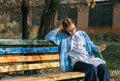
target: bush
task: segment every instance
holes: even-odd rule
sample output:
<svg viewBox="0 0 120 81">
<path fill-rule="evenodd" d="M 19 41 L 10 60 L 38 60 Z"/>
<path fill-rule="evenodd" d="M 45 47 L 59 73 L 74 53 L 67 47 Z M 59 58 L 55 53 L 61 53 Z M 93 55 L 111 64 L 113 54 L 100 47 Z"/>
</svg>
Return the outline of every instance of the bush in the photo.
<svg viewBox="0 0 120 81">
<path fill-rule="evenodd" d="M 91 34 L 89 35 L 91 39 L 92 40 L 98 42 L 99 42 L 103 41 L 108 43 L 109 42 L 119 42 L 120 40 L 120 35 L 115 34 L 111 33 L 106 33 L 104 34 Z"/>
<path fill-rule="evenodd" d="M 110 69 L 115 70 L 119 70 L 120 69 L 120 65 L 119 61 L 120 57 L 120 44 L 118 43 L 108 43 L 105 51 L 103 51 L 103 56 L 107 63 L 107 67 Z"/>
<path fill-rule="evenodd" d="M 119 61 L 120 57 L 120 46 L 119 42 L 120 40 L 120 36 L 112 33 L 107 33 L 105 34 L 98 34 L 100 35 L 95 34 L 93 35 L 89 35 L 92 41 L 95 41 L 93 42 L 97 45 L 101 45 L 99 44 L 105 43 L 107 45 L 106 50 L 102 52 L 103 56 L 107 63 L 106 66 L 110 69 L 115 70 L 119 70 L 120 69 L 120 65 Z"/>
</svg>

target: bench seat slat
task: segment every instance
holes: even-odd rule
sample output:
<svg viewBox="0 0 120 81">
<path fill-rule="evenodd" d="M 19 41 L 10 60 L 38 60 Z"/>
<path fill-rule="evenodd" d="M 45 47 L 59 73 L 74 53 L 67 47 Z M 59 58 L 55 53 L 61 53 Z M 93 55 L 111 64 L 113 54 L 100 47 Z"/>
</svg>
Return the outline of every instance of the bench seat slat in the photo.
<svg viewBox="0 0 120 81">
<path fill-rule="evenodd" d="M 27 56 L 4 56 L 0 57 L 0 64 L 6 63 L 10 63 L 21 62 L 33 62 L 42 61 L 40 62 L 44 61 L 46 61 L 50 60 L 48 61 L 53 60 L 59 60 L 59 54 L 53 55 L 48 55 L 50 54 L 46 55 L 33 55 L 29 56 L 31 55 Z"/>
<path fill-rule="evenodd" d="M 40 40 L 18 39 L 1 39 L 0 42 L 0 73 L 4 75 L 5 73 L 5 75 L 10 73 L 14 74 L 18 73 L 15 71 L 21 71 L 23 72 L 29 70 L 33 71 L 34 70 L 40 70 L 50 68 L 54 69 L 55 67 L 60 68 L 59 55 L 59 46 L 56 45 L 49 41 L 45 40 Z M 68 72 L 62 71 L 61 73 L 57 72 L 58 73 L 50 73 L 50 72 L 47 74 L 40 74 L 34 75 L 36 74 L 29 76 L 11 76 L 10 78 L 5 76 L 1 77 L 1 81 L 57 81 L 62 80 L 73 79 L 85 77 L 85 73 L 75 72 Z"/>
<path fill-rule="evenodd" d="M 58 74 L 55 73 L 47 75 L 42 76 L 40 75 L 32 76 L 28 77 L 16 78 L 11 79 L 7 80 L 3 80 L 6 81 L 51 81 L 62 80 L 69 79 L 73 79 L 81 77 L 84 77 L 86 75 L 84 73 L 80 72 L 66 72 L 64 73 L 56 73 Z"/>
<path fill-rule="evenodd" d="M 6 46 L 12 46 L 10 45 L 15 46 L 27 46 L 25 45 L 30 46 L 30 45 L 35 46 L 46 46 L 44 45 L 51 46 L 49 45 L 54 46 L 52 45 L 56 46 L 54 44 L 49 41 L 45 40 L 37 40 L 33 39 L 35 40 L 29 39 L 0 39 L 0 46 L 3 46 L 1 45 Z"/>
<path fill-rule="evenodd" d="M 59 65 L 60 67 L 59 62 L 53 62 L 51 63 L 38 63 L 30 64 L 26 64 L 12 65 L 8 65 L 0 66 L 0 72 L 5 72 L 16 71 L 29 70 L 41 69 L 46 68 L 59 67 Z"/>
<path fill-rule="evenodd" d="M 36 53 L 47 53 L 47 52 L 51 53 L 55 52 L 59 52 L 59 48 L 57 47 L 38 47 L 40 48 L 36 47 L 30 48 L 24 48 L 20 47 L 18 48 L 0 48 L 0 53 L 1 55 L 14 54 L 23 54 Z"/>
</svg>

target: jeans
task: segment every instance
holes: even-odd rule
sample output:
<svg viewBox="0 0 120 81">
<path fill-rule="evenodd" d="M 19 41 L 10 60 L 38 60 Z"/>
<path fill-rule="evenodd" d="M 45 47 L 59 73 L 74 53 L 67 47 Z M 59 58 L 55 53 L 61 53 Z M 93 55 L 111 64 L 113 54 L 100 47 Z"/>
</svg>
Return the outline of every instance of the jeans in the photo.
<svg viewBox="0 0 120 81">
<path fill-rule="evenodd" d="M 102 64 L 101 64 L 96 67 L 94 65 L 85 63 L 79 61 L 75 63 L 73 67 L 73 71 L 75 71 L 84 72 L 85 74 L 85 81 L 110 81 L 110 75 L 108 71 L 104 65 Z"/>
</svg>

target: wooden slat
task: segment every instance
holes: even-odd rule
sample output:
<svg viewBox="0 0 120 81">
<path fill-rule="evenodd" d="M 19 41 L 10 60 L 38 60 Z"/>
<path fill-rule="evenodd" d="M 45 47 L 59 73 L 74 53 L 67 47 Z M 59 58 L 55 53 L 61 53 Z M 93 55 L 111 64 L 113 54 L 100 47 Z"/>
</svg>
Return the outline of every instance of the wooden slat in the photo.
<svg viewBox="0 0 120 81">
<path fill-rule="evenodd" d="M 52 76 L 53 80 L 54 81 L 68 79 L 72 79 L 80 77 L 78 78 L 83 77 L 85 77 L 85 73 L 79 72 L 64 72 L 66 73 L 56 74 L 50 75 L 51 78 Z M 39 77 L 38 80 L 35 81 L 40 81 Z M 50 76 L 48 76 L 48 77 L 49 77 Z"/>
<path fill-rule="evenodd" d="M 26 64 L 12 65 L 6 65 L 0 66 L 0 72 L 5 72 L 16 71 L 29 70 L 39 69 L 46 68 L 59 67 L 59 65 L 60 67 L 59 62 L 53 62 L 51 63 L 38 63 L 30 64 Z"/>
<path fill-rule="evenodd" d="M 30 45 L 28 46 L 32 45 L 39 46 L 41 45 L 42 46 L 47 45 L 47 46 L 51 45 L 55 45 L 49 41 L 45 40 L 39 40 L 25 39 L 0 39 L 0 46 L 4 46 L 13 45 L 11 46 L 16 45 L 21 45 L 19 46 L 25 45 Z"/>
<path fill-rule="evenodd" d="M 57 55 L 33 55 L 29 56 L 31 55 L 27 56 L 4 56 L 0 57 L 0 64 L 6 63 L 10 63 L 21 62 L 34 62 L 41 61 L 54 60 L 59 60 L 59 54 L 55 54 Z"/>
<path fill-rule="evenodd" d="M 26 77 L 16 78 L 9 80 L 2 80 L 5 81 L 55 81 L 68 79 L 72 79 L 85 77 L 85 73 L 79 72 L 67 72 L 63 73 L 56 73 L 42 76 L 40 75 L 30 77 Z"/>
<path fill-rule="evenodd" d="M 51 53 L 55 52 L 59 52 L 59 48 L 57 47 L 35 47 L 31 48 L 33 47 L 29 48 L 17 47 L 19 48 L 0 48 L 0 55 L 14 54 L 23 54 L 36 53 L 49 53 L 47 52 Z"/>
</svg>

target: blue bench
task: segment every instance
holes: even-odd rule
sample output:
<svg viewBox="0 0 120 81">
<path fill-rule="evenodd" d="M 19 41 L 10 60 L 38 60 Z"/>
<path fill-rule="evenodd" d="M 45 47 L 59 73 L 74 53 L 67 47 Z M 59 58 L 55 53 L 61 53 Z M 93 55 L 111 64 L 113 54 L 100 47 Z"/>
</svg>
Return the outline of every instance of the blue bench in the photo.
<svg viewBox="0 0 120 81">
<path fill-rule="evenodd" d="M 59 60 L 59 47 L 55 45 L 48 41 L 44 40 L 31 40 L 13 39 L 0 39 L 0 73 L 1 75 L 5 75 L 7 72 L 7 76 L 8 74 L 12 74 L 14 75 L 18 73 L 19 72 L 21 72 L 22 76 L 18 76 L 18 75 L 13 77 L 5 78 L 7 77 L 0 76 L 2 81 L 50 81 L 65 80 L 69 80 L 78 79 L 84 78 L 85 74 L 80 72 L 67 72 L 63 71 L 60 69 Z M 36 74 L 37 73 L 32 73 L 29 75 L 26 75 L 26 73 L 29 74 L 30 71 L 40 71 L 44 69 L 53 69 L 53 71 L 52 72 L 42 73 L 40 72 Z M 54 70 L 55 68 L 55 72 Z"/>
</svg>

